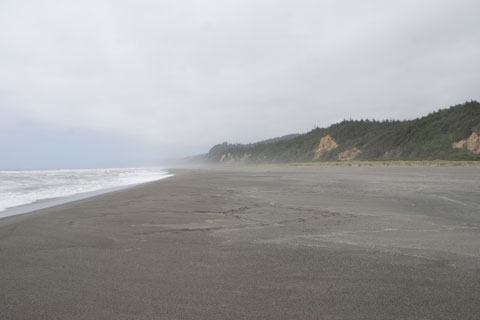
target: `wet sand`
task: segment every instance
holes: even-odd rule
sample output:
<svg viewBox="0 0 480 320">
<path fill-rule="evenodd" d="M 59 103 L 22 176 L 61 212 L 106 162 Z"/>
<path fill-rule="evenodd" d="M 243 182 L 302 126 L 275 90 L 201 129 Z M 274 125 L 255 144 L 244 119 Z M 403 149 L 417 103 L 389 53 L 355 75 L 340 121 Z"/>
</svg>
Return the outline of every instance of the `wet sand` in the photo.
<svg viewBox="0 0 480 320">
<path fill-rule="evenodd" d="M 172 170 L 175 177 L 26 214 L 0 219 L 0 319 L 479 319 L 480 312 L 480 167 L 261 167 L 226 169 Z"/>
</svg>

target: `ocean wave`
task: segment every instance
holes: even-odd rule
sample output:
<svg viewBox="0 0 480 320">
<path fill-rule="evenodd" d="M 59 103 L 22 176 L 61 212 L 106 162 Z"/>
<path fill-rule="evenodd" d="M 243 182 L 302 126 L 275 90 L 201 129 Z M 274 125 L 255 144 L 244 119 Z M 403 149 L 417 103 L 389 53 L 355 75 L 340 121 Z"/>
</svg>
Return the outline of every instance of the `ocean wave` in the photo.
<svg viewBox="0 0 480 320">
<path fill-rule="evenodd" d="M 133 185 L 158 180 L 171 176 L 167 171 L 161 168 L 110 168 L 106 169 L 76 169 L 44 170 L 0 171 L 0 211 L 44 200 L 72 196 L 78 194 L 117 187 Z"/>
</svg>

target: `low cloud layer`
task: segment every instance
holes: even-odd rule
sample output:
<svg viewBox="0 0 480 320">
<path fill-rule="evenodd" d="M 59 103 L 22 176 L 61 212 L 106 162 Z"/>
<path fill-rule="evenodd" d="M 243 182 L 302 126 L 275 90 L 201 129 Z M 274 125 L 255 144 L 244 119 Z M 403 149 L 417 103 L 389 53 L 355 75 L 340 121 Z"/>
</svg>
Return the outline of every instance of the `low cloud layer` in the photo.
<svg viewBox="0 0 480 320">
<path fill-rule="evenodd" d="M 345 118 L 413 118 L 436 109 L 472 99 L 479 99 L 480 75 L 480 26 L 478 1 L 276 1 L 224 0 L 198 1 L 21 1 L 5 0 L 0 3 L 0 111 L 8 116 L 0 120 L 0 125 L 16 126 L 14 119 L 22 118 L 43 125 L 122 137 L 127 136 L 159 148 L 171 144 L 199 150 L 221 141 L 248 142 L 294 132 L 304 132 L 316 126 L 325 126 Z"/>
</svg>

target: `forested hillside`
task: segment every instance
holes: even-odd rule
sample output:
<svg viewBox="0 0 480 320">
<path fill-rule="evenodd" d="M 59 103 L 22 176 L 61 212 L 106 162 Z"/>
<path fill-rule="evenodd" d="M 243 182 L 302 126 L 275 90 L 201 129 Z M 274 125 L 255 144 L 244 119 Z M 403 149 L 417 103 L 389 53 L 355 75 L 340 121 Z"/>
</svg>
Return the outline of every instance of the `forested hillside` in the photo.
<svg viewBox="0 0 480 320">
<path fill-rule="evenodd" d="M 436 159 L 453 160 L 480 160 L 480 103 L 472 101 L 463 104 L 437 111 L 419 119 L 404 121 L 346 120 L 326 128 L 318 128 L 301 135 L 292 135 L 248 145 L 223 143 L 215 146 L 203 157 L 204 161 L 217 163 L 222 162 L 269 163 L 323 161 L 374 160 L 432 160 Z"/>
</svg>

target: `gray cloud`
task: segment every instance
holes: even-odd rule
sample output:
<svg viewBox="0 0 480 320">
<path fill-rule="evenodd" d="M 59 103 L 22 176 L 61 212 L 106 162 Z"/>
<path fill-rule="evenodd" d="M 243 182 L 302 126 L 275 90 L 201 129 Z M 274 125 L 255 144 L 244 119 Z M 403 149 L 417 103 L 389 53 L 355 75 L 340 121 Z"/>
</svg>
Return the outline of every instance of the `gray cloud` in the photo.
<svg viewBox="0 0 480 320">
<path fill-rule="evenodd" d="M 228 1 L 21 1 L 5 0 L 0 3 L 0 108 L 2 112 L 25 117 L 44 124 L 133 137 L 155 146 L 178 144 L 201 149 L 223 140 L 246 142 L 294 132 L 305 132 L 315 125 L 324 126 L 345 118 L 412 118 L 442 107 L 472 99 L 479 99 L 480 75 L 480 23 L 477 17 L 480 7 L 478 1 Z"/>
</svg>

